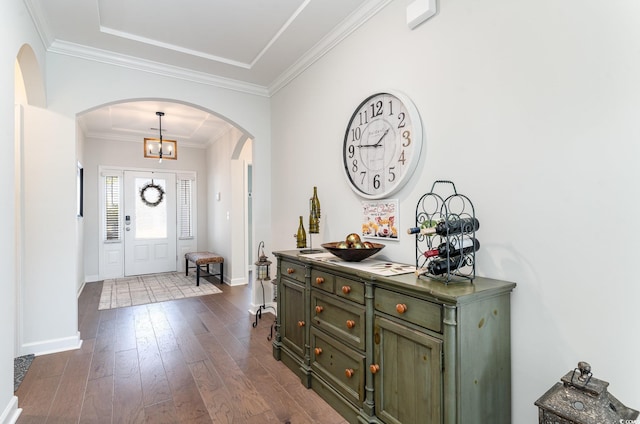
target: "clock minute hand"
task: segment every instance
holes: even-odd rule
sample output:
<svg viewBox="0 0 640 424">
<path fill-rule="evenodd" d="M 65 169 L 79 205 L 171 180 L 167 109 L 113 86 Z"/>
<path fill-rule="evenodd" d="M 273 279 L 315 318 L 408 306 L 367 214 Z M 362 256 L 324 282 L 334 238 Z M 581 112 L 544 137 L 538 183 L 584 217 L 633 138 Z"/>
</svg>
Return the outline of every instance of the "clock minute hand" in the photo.
<svg viewBox="0 0 640 424">
<path fill-rule="evenodd" d="M 387 128 L 376 144 L 373 145 L 373 147 L 379 147 L 381 143 L 384 138 L 388 133 L 389 132 L 389 128 Z"/>
<path fill-rule="evenodd" d="M 388 133 L 389 132 L 389 128 L 386 129 L 386 130 L 377 142 L 378 143 L 372 144 L 363 145 L 361 144 L 356 147 L 358 147 L 380 147 L 381 145 L 381 143 L 384 138 Z"/>
</svg>

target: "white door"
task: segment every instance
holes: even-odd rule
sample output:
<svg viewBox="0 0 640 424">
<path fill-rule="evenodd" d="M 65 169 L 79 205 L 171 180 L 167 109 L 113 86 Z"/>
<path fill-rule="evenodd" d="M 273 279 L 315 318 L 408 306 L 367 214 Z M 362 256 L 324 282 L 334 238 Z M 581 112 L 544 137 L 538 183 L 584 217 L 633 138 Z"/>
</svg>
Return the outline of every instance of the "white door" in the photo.
<svg viewBox="0 0 640 424">
<path fill-rule="evenodd" d="M 168 173 L 129 171 L 124 172 L 124 201 L 125 229 L 124 236 L 125 276 L 176 271 L 176 194 L 175 175 Z"/>
</svg>

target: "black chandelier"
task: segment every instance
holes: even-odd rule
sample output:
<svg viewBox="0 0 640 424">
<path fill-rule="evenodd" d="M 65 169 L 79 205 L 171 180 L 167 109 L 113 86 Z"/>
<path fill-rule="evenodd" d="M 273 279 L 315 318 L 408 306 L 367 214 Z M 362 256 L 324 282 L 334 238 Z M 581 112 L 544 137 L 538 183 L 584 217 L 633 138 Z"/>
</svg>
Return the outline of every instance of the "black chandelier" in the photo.
<svg viewBox="0 0 640 424">
<path fill-rule="evenodd" d="M 163 140 L 162 118 L 166 113 L 158 111 L 156 114 L 159 120 L 159 138 L 144 138 L 144 156 L 147 158 L 154 158 L 158 159 L 161 164 L 163 159 L 177 159 L 177 141 L 173 140 Z"/>
</svg>

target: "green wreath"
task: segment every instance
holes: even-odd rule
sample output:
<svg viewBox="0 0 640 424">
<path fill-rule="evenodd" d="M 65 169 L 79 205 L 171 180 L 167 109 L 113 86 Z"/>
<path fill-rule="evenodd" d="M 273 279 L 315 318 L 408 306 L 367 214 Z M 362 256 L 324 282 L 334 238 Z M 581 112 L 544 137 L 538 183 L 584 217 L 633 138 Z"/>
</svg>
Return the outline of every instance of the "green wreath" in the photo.
<svg viewBox="0 0 640 424">
<path fill-rule="evenodd" d="M 140 198 L 144 204 L 150 207 L 155 207 L 159 205 L 162 201 L 164 197 L 165 192 L 161 186 L 156 184 L 152 181 L 144 185 L 140 190 Z M 157 200 L 153 201 L 150 200 L 145 197 L 145 192 L 150 189 L 154 189 L 157 193 Z"/>
</svg>

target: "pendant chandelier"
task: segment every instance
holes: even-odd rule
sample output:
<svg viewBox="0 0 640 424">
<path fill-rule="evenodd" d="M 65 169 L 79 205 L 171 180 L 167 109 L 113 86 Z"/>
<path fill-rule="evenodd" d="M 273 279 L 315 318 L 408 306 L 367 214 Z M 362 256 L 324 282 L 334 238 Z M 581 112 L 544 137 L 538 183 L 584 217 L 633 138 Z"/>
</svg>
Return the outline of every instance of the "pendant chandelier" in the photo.
<svg viewBox="0 0 640 424">
<path fill-rule="evenodd" d="M 159 138 L 144 138 L 144 158 L 153 158 L 158 159 L 161 164 L 163 159 L 177 160 L 177 141 L 173 140 L 164 140 L 162 133 L 162 118 L 165 114 L 159 111 L 156 114 L 159 120 Z"/>
</svg>

